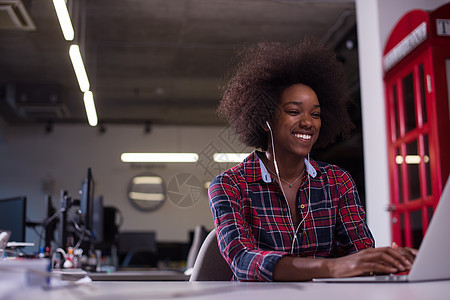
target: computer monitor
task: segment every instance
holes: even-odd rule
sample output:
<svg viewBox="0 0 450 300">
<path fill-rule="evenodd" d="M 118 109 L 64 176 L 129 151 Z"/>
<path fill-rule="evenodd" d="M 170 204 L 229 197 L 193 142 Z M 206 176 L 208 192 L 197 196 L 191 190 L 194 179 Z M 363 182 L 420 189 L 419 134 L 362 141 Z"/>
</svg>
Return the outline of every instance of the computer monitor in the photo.
<svg viewBox="0 0 450 300">
<path fill-rule="evenodd" d="M 92 169 L 88 167 L 86 179 L 82 182 L 80 194 L 81 198 L 80 199 L 80 213 L 82 217 L 84 226 L 89 230 L 93 229 L 92 228 L 92 222 L 93 204 L 94 186 L 94 182 L 91 170 Z"/>
<path fill-rule="evenodd" d="M 96 244 L 102 243 L 104 239 L 104 213 L 103 196 L 99 196 L 94 199 L 93 206 L 92 215 L 91 213 L 92 218 L 90 222 L 92 224 L 91 228 L 92 236 L 92 241 Z"/>
<path fill-rule="evenodd" d="M 25 196 L 19 196 L 6 199 L 0 199 L 0 229 L 10 231 L 11 235 L 9 241 L 21 242 L 25 242 L 26 222 L 26 204 L 27 200 Z"/>
<path fill-rule="evenodd" d="M 43 223 L 45 235 L 45 247 L 51 247 L 51 243 L 54 239 L 54 234 L 56 227 L 58 219 L 55 216 L 56 210 L 52 202 L 52 197 L 48 194 L 45 199 L 45 205 L 46 217 Z"/>
<path fill-rule="evenodd" d="M 156 232 L 152 231 L 137 231 L 135 232 L 120 232 L 118 239 L 118 256 L 120 267 L 156 267 L 157 261 L 157 253 Z"/>
</svg>

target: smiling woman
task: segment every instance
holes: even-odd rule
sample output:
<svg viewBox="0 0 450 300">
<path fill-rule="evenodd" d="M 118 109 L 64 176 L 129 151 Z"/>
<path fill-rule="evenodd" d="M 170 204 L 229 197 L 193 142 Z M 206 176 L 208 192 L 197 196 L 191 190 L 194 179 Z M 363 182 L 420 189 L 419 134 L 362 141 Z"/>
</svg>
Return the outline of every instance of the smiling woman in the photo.
<svg viewBox="0 0 450 300">
<path fill-rule="evenodd" d="M 208 193 L 220 251 L 234 273 L 234 280 L 247 281 L 291 281 L 310 280 L 317 277 L 341 277 L 368 274 L 372 272 L 391 273 L 408 270 L 414 258 L 414 250 L 404 248 L 374 248 L 374 240 L 365 220 L 365 214 L 356 186 L 348 172 L 337 166 L 313 160 L 310 156 L 311 148 L 327 146 L 339 136 L 347 136 L 352 126 L 346 109 L 347 92 L 342 69 L 333 52 L 314 39 L 306 39 L 300 44 L 263 43 L 243 50 L 239 55 L 240 61 L 233 73 L 219 107 L 219 113 L 229 121 L 230 126 L 245 145 L 257 148 L 241 163 L 217 176 L 210 185 Z"/>
</svg>

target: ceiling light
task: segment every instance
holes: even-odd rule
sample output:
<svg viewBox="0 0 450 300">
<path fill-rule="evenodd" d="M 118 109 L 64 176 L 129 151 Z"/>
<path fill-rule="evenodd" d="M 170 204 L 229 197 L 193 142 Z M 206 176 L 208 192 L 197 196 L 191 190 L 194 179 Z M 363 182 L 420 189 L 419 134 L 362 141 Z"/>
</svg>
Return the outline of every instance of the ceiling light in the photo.
<svg viewBox="0 0 450 300">
<path fill-rule="evenodd" d="M 121 158 L 122 162 L 197 162 L 199 157 L 197 153 L 122 153 Z"/>
<path fill-rule="evenodd" d="M 250 154 L 248 153 L 215 153 L 213 156 L 214 161 L 217 162 L 222 163 L 237 162 L 241 162 Z"/>
<path fill-rule="evenodd" d="M 84 103 L 87 116 L 88 120 L 90 126 L 97 126 L 98 122 L 98 120 L 94 101 L 92 92 L 87 90 L 84 94 Z"/>
<path fill-rule="evenodd" d="M 69 54 L 79 85 L 81 91 L 84 92 L 88 91 L 90 87 L 89 81 L 87 75 L 78 45 L 71 45 L 69 50 Z"/>
<path fill-rule="evenodd" d="M 60 24 L 64 37 L 67 41 L 72 41 L 74 38 L 74 31 L 69 14 L 67 8 L 66 4 L 64 0 L 53 0 L 53 2 L 57 15 Z"/>
</svg>

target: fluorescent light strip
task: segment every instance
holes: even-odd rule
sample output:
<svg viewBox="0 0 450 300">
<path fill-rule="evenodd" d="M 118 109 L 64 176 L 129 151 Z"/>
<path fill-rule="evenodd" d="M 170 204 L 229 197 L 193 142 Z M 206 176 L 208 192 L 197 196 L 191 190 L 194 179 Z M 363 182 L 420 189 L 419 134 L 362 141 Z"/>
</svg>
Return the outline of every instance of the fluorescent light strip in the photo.
<svg viewBox="0 0 450 300">
<path fill-rule="evenodd" d="M 98 122 L 98 120 L 94 101 L 92 92 L 87 90 L 84 94 L 84 103 L 87 116 L 88 120 L 90 126 L 97 126 Z"/>
<path fill-rule="evenodd" d="M 74 31 L 69 14 L 67 8 L 66 4 L 64 0 L 53 0 L 53 2 L 55 9 L 64 37 L 67 41 L 72 41 L 74 38 Z"/>
<path fill-rule="evenodd" d="M 194 153 L 122 153 L 121 158 L 122 162 L 197 162 L 199 158 L 198 154 Z"/>
<path fill-rule="evenodd" d="M 84 92 L 88 91 L 90 87 L 89 81 L 87 75 L 78 45 L 71 45 L 69 50 L 69 54 L 79 85 L 81 91 Z"/>
<path fill-rule="evenodd" d="M 133 200 L 150 201 L 159 201 L 157 202 L 164 200 L 165 196 L 164 194 L 158 193 L 150 193 L 134 192 L 130 192 L 129 194 L 129 198 L 132 198 Z"/>
<path fill-rule="evenodd" d="M 213 156 L 214 161 L 217 162 L 222 163 L 237 162 L 241 162 L 250 154 L 248 153 L 215 153 Z"/>
</svg>

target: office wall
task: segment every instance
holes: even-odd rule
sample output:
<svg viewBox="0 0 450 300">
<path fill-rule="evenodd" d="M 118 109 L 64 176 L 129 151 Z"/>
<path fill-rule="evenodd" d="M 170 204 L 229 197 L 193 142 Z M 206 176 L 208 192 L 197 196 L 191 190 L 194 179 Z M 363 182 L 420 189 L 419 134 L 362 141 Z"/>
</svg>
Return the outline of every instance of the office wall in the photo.
<svg viewBox="0 0 450 300">
<path fill-rule="evenodd" d="M 360 72 L 361 104 L 362 111 L 364 151 L 365 181 L 367 212 L 368 223 L 374 234 L 378 246 L 390 245 L 391 237 L 389 213 L 384 210 L 389 201 L 389 190 L 385 117 L 383 76 L 382 67 L 382 54 L 389 35 L 398 20 L 408 11 L 416 8 L 428 10 L 432 10 L 446 3 L 444 0 L 401 0 L 397 1 L 387 0 L 356 0 L 356 9 L 358 36 L 358 44 Z"/>
<path fill-rule="evenodd" d="M 153 127 L 150 133 L 146 134 L 143 126 L 106 126 L 106 131 L 102 133 L 86 124 L 80 125 L 60 125 L 56 124 L 50 133 L 45 132 L 44 127 L 29 127 L 23 126 L 7 128 L 7 140 L 0 143 L 0 198 L 25 194 L 28 198 L 28 215 L 31 221 L 40 221 L 44 216 L 44 201 L 46 193 L 52 195 L 54 205 L 58 207 L 60 190 L 67 190 L 70 196 L 76 198 L 82 182 L 86 176 L 88 167 L 91 167 L 95 181 L 95 195 L 103 195 L 105 204 L 119 208 L 125 218 L 122 230 L 155 230 L 159 241 L 188 241 L 188 231 L 193 229 L 198 223 L 210 228 L 214 227 L 208 204 L 206 189 L 201 186 L 201 192 L 193 197 L 192 205 L 178 204 L 168 198 L 162 207 L 153 212 L 141 212 L 134 208 L 127 199 L 127 188 L 131 177 L 144 172 L 151 172 L 162 176 L 166 185 L 180 173 L 186 172 L 196 177 L 202 186 L 205 181 L 209 181 L 223 169 L 232 166 L 213 164 L 209 158 L 214 151 L 222 151 L 243 150 L 243 148 L 225 128 L 219 127 L 206 128 L 202 127 Z M 121 162 L 120 157 L 121 152 L 195 152 L 200 154 L 200 163 L 131 164 Z M 179 193 L 187 193 L 191 192 L 187 186 L 180 186 Z M 29 231 L 27 233 L 30 238 L 37 239 L 36 235 Z"/>
</svg>

